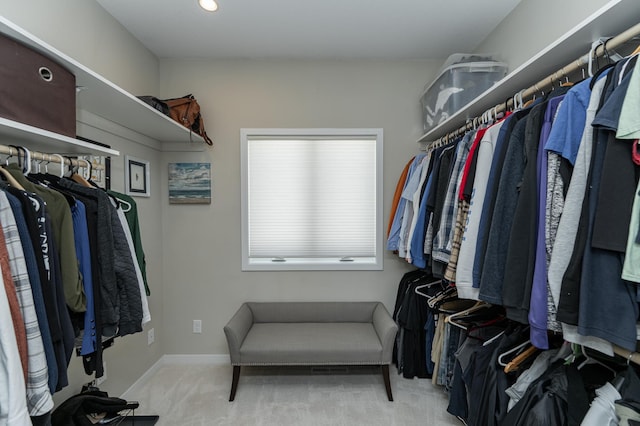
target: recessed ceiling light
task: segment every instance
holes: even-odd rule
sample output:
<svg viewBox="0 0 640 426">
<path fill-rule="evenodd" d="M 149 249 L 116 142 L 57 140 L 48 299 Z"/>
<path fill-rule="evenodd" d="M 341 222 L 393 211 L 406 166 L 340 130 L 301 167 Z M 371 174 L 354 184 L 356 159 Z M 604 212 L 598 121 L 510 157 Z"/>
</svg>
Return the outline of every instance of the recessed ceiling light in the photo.
<svg viewBox="0 0 640 426">
<path fill-rule="evenodd" d="M 218 9 L 218 5 L 215 0 L 198 0 L 199 5 L 204 9 L 204 10 L 212 12 L 217 10 Z"/>
</svg>

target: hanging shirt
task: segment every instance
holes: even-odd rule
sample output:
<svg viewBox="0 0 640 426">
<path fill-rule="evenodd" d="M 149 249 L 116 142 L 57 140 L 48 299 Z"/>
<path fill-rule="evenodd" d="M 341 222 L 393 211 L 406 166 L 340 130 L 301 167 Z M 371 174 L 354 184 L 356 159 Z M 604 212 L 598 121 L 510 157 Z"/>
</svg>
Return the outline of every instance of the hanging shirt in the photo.
<svg viewBox="0 0 640 426">
<path fill-rule="evenodd" d="M 473 264 L 476 248 L 480 221 L 491 165 L 493 159 L 494 147 L 501 129 L 504 124 L 504 120 L 488 128 L 481 140 L 478 149 L 476 174 L 473 183 L 473 189 L 470 201 L 470 207 L 466 225 L 461 243 L 456 273 L 456 285 L 459 298 L 478 300 L 479 289 L 473 287 Z"/>
<path fill-rule="evenodd" d="M 479 298 L 493 304 L 502 305 L 502 289 L 506 259 L 508 251 L 509 237 L 519 194 L 519 184 L 525 167 L 524 138 L 527 119 L 530 109 L 526 109 L 523 118 L 517 113 L 512 120 L 518 120 L 510 136 L 495 201 L 494 212 L 490 226 L 481 275 L 479 291 Z"/>
<path fill-rule="evenodd" d="M 545 148 L 548 153 L 548 161 L 547 206 L 545 218 L 547 235 L 545 239 L 547 250 L 548 265 L 551 266 L 551 258 L 553 254 L 553 246 L 558 234 L 558 229 L 565 205 L 564 198 L 568 190 L 572 172 L 568 164 L 575 167 L 576 158 L 583 139 L 583 134 L 587 133 L 587 143 L 591 143 L 591 139 L 593 133 L 590 125 L 598 105 L 594 104 L 593 111 L 588 111 L 591 95 L 591 88 L 592 80 L 588 79 L 572 87 L 567 93 L 559 110 Z M 552 283 L 549 277 L 547 281 L 548 317 L 547 328 L 556 331 L 561 331 L 557 318 L 558 295 L 554 295 L 554 291 L 559 293 L 560 289 L 558 283 Z M 575 205 L 567 207 L 575 210 Z"/>
<path fill-rule="evenodd" d="M 27 380 L 28 366 L 27 334 L 26 333 L 25 324 L 18 299 L 15 286 L 12 279 L 7 251 L 4 245 L 4 237 L 0 231 L 0 264 L 2 267 L 2 278 L 5 289 L 6 296 L 11 316 L 11 320 L 14 330 L 19 357 L 23 373 L 24 380 Z"/>
<path fill-rule="evenodd" d="M 578 330 L 579 334 L 600 337 L 631 351 L 635 350 L 637 342 L 637 332 L 636 323 L 638 316 L 637 289 L 634 284 L 621 280 L 624 253 L 611 249 L 603 249 L 601 244 L 609 243 L 613 249 L 619 243 L 617 227 L 625 226 L 628 233 L 631 210 L 622 212 L 618 204 L 608 205 L 608 200 L 617 201 L 620 194 L 628 191 L 629 200 L 619 200 L 632 205 L 636 185 L 634 165 L 628 155 L 619 157 L 621 147 L 629 142 L 621 142 L 615 139 L 615 131 L 607 130 L 599 134 L 594 148 L 592 166 L 590 171 L 589 192 L 587 210 L 586 242 L 584 248 L 580 273 L 580 298 L 578 314 Z M 610 126 L 608 122 L 618 122 L 614 117 L 621 99 L 616 93 L 617 89 L 626 90 L 623 84 L 625 79 L 613 78 L 614 82 L 622 83 L 614 88 L 595 117 L 593 124 Z M 605 237 L 604 233 L 599 234 L 598 219 L 603 219 L 603 215 L 613 214 L 618 220 L 610 225 L 609 236 L 596 241 L 598 235 Z M 618 77 L 625 64 L 619 63 L 614 70 L 614 77 Z M 624 180 L 617 182 L 610 180 L 614 176 L 624 176 Z M 615 184 L 614 195 L 607 188 Z M 625 233 L 623 252 L 626 247 L 626 235 Z M 604 212 L 607 207 L 612 212 Z"/>
<path fill-rule="evenodd" d="M 424 192 L 422 197 L 418 196 L 419 201 L 418 206 L 419 206 L 417 214 L 413 217 L 417 220 L 414 220 L 415 226 L 412 233 L 407 255 L 407 261 L 422 269 L 426 268 L 426 258 L 424 252 L 424 240 L 429 213 L 427 206 L 428 197 L 433 188 L 434 175 L 435 171 L 431 171 L 426 178 L 426 182 L 423 184 Z M 439 156 L 437 152 L 434 155 L 436 163 Z M 433 169 L 438 168 L 434 165 Z"/>
<path fill-rule="evenodd" d="M 614 137 L 611 144 L 607 144 L 604 162 L 594 224 L 592 243 L 594 247 L 621 252 L 625 251 L 635 188 L 637 183 L 640 169 L 632 160 L 631 154 L 632 142 L 625 140 L 618 140 Z M 631 73 L 618 76 L 618 85 L 605 102 L 594 119 L 593 125 L 612 131 L 615 137 L 621 105 L 628 91 Z M 625 69 L 625 62 L 620 68 Z M 638 58 L 634 57 L 630 61 Z"/>
<path fill-rule="evenodd" d="M 49 413 L 53 408 L 53 402 L 48 385 L 48 378 L 47 363 L 34 304 L 32 291 L 23 251 L 16 223 L 6 194 L 0 190 L 0 221 L 8 255 L 13 280 L 23 316 L 27 333 L 28 361 L 27 392 L 27 407 L 31 416 L 39 416 Z"/>
<path fill-rule="evenodd" d="M 476 249 L 473 262 L 473 288 L 479 288 L 483 263 L 486 252 L 486 246 L 490 229 L 490 225 L 494 210 L 495 202 L 500 176 L 504 167 L 504 160 L 506 153 L 508 139 L 516 121 L 511 113 L 508 113 L 500 130 L 495 144 L 493 158 L 491 164 L 491 169 L 487 180 L 486 189 L 478 230 Z"/>
<path fill-rule="evenodd" d="M 640 228 L 640 181 L 636 190 L 636 194 L 633 206 L 631 223 L 630 224 L 629 233 L 623 267 L 622 276 L 623 279 L 637 283 L 640 283 L 640 243 L 636 241 L 635 237 Z"/>
<path fill-rule="evenodd" d="M 395 212 L 391 228 L 387 242 L 387 250 L 394 251 L 398 250 L 402 224 L 404 218 L 405 206 L 407 199 L 402 196 L 413 174 L 423 158 L 427 154 L 421 153 L 415 157 L 411 163 L 407 176 L 403 186 L 403 190 Z"/>
<path fill-rule="evenodd" d="M 628 88 L 620 113 L 616 135 L 617 139 L 640 139 L 640 61 L 636 61 Z"/>
<path fill-rule="evenodd" d="M 463 169 L 469 154 L 469 150 L 474 138 L 475 132 L 468 132 L 457 145 L 456 158 L 452 170 L 443 207 L 442 216 L 439 226 L 434 236 L 433 243 L 432 256 L 433 260 L 445 263 L 448 263 L 451 252 L 452 241 L 457 209 L 459 201 L 458 192 L 461 182 Z"/>
<path fill-rule="evenodd" d="M 440 163 L 438 168 L 433 170 L 435 172 L 433 186 L 434 190 L 430 191 L 429 198 L 427 201 L 427 209 L 431 213 L 428 227 L 425 235 L 424 248 L 424 253 L 428 255 L 432 255 L 433 245 L 434 233 L 439 227 L 442 218 L 447 188 L 450 181 L 453 165 L 455 162 L 455 156 L 457 149 L 457 143 L 453 143 L 444 147 L 440 155 Z"/>
<path fill-rule="evenodd" d="M 107 193 L 117 198 L 120 203 L 125 216 L 134 246 L 136 259 L 143 279 L 146 295 L 150 297 L 150 292 L 146 272 L 146 260 L 142 242 L 141 230 L 138 217 L 137 205 L 134 199 L 128 195 L 109 190 Z"/>
<path fill-rule="evenodd" d="M 390 211 L 390 215 L 387 230 L 387 241 L 390 235 L 393 223 L 395 216 L 401 197 L 403 189 L 408 175 L 409 169 L 415 158 L 414 156 L 405 166 L 398 180 L 394 194 Z"/>
<path fill-rule="evenodd" d="M 618 425 L 618 418 L 616 414 L 614 402 L 621 399 L 621 395 L 612 384 L 607 382 L 601 387 L 595 391 L 596 397 L 591 403 L 589 410 L 583 420 L 580 426 L 609 426 Z"/>
<path fill-rule="evenodd" d="M 151 321 L 151 316 L 145 291 L 143 276 L 138 263 L 133 262 L 134 267 L 139 286 L 142 306 L 142 315 L 141 324 L 143 325 Z M 133 240 L 130 233 L 124 213 L 121 207 L 119 205 L 116 209 L 119 218 L 121 222 L 125 237 L 131 253 L 134 258 L 135 256 L 135 249 Z"/>
<path fill-rule="evenodd" d="M 591 160 L 593 144 L 593 128 L 591 124 L 599 106 L 607 75 L 610 70 L 605 70 L 593 84 L 585 118 L 585 127 L 579 145 L 570 183 L 566 194 L 564 207 L 559 223 L 548 269 L 548 275 L 549 287 L 557 309 L 559 306 L 563 277 L 569 263 L 576 238 Z M 609 355 L 613 356 L 612 344 L 604 340 L 587 336 L 580 336 L 577 331 L 577 326 L 562 322 L 563 338 L 569 342 L 583 345 Z"/>
<path fill-rule="evenodd" d="M 18 351 L 15 333 L 12 324 L 10 310 L 4 285 L 0 285 L 0 365 L 5 367 L 0 369 L 0 424 L 7 425 L 23 425 L 27 426 L 32 424 L 27 408 L 25 394 L 26 396 L 26 389 L 25 382 L 20 363 L 20 356 Z M 0 279 L 2 279 L 2 274 L 0 274 Z"/>
<path fill-rule="evenodd" d="M 398 253 L 401 258 L 406 258 L 408 240 L 414 213 L 414 194 L 420 190 L 420 183 L 423 175 L 423 171 L 430 161 L 431 153 L 428 154 L 422 157 L 416 167 L 410 175 L 406 186 L 403 192 L 402 197 L 405 201 L 398 242 Z M 424 172 L 426 176 L 426 170 Z"/>
<path fill-rule="evenodd" d="M 93 290 L 93 274 L 91 266 L 91 252 L 89 242 L 89 237 L 85 205 L 80 200 L 76 200 L 75 205 L 71 208 L 74 231 L 74 238 L 80 273 L 82 274 L 84 291 L 86 296 L 87 304 L 87 309 L 84 316 L 84 326 L 80 351 L 80 355 L 86 355 L 97 351 L 97 338 L 98 332 L 96 324 L 95 305 Z"/>
<path fill-rule="evenodd" d="M 408 231 L 405 238 L 406 248 L 406 252 L 405 257 L 409 263 L 412 263 L 412 256 L 410 251 L 410 247 L 413 239 L 420 214 L 421 203 L 424 197 L 423 196 L 427 180 L 430 176 L 438 157 L 437 153 L 434 151 L 430 151 L 426 156 L 427 161 L 423 162 L 419 181 L 415 190 L 412 195 L 412 201 L 411 205 L 413 209 L 408 227 Z M 423 232 L 420 238 L 424 239 L 424 234 Z M 425 220 L 425 216 L 423 216 L 421 220 Z"/>
<path fill-rule="evenodd" d="M 577 84 L 570 89 L 564 97 L 562 107 L 558 110 L 557 115 L 553 123 L 553 127 L 543 148 L 547 151 L 552 151 L 557 153 L 574 165 L 581 142 L 587 121 L 587 110 L 589 106 L 592 91 L 590 85 L 592 80 L 588 79 Z"/>
<path fill-rule="evenodd" d="M 56 355 L 55 344 L 53 340 L 52 329 L 49 319 L 50 313 L 47 312 L 47 302 L 45 298 L 42 278 L 37 254 L 33 244 L 33 239 L 29 229 L 28 218 L 35 219 L 28 214 L 33 207 L 25 192 L 14 188 L 8 188 L 7 198 L 8 198 L 12 209 L 20 237 L 32 291 L 35 309 L 44 348 L 47 366 L 49 388 L 51 395 L 55 392 L 58 380 L 58 365 Z M 32 223 L 33 230 L 37 232 L 37 225 Z M 52 321 L 59 322 L 57 314 Z M 7 263 L 6 273 L 11 274 Z M 40 246 L 37 251 L 40 252 Z"/>
<path fill-rule="evenodd" d="M 63 284 L 65 299 L 69 308 L 76 312 L 84 312 L 86 308 L 86 302 L 79 274 L 73 234 L 72 218 L 69 206 L 65 197 L 58 192 L 30 182 L 23 174 L 21 169 L 15 164 L 8 164 L 7 169 L 18 182 L 28 191 L 35 193 L 44 199 L 47 205 L 47 210 L 53 221 L 52 231 L 55 243 L 58 249 L 61 272 L 61 279 Z"/>
<path fill-rule="evenodd" d="M 535 259 L 529 312 L 528 316 L 530 327 L 530 339 L 533 345 L 541 349 L 548 349 L 547 326 L 547 314 L 548 310 L 546 238 L 545 220 L 546 214 L 547 174 L 547 152 L 542 147 L 538 152 L 538 168 L 537 178 L 538 200 L 537 230 L 535 252 Z M 540 146 L 544 147 L 548 139 L 556 112 L 565 96 L 559 96 L 552 99 L 547 103 L 540 138 Z"/>
<path fill-rule="evenodd" d="M 503 294 L 503 303 L 506 309 L 508 318 L 524 324 L 528 323 L 528 314 L 530 306 L 531 288 L 533 281 L 538 218 L 538 162 L 539 152 L 544 148 L 540 143 L 540 137 L 546 108 L 548 100 L 533 107 L 527 119 L 527 125 L 525 129 L 525 165 L 521 180 L 517 187 L 517 202 L 510 234 L 504 274 Z M 548 96 L 550 98 L 564 94 L 569 89 L 563 87 L 555 90 Z"/>
</svg>

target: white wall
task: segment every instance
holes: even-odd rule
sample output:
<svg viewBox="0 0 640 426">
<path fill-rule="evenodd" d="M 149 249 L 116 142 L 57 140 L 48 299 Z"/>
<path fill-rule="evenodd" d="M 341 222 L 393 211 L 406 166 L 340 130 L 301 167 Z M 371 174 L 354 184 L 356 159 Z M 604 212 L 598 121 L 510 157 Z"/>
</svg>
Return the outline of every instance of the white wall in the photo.
<svg viewBox="0 0 640 426">
<path fill-rule="evenodd" d="M 498 59 L 507 63 L 510 71 L 515 69 L 606 4 L 609 0 L 565 0 L 561 1 L 549 0 L 522 0 L 520 4 L 515 8 L 477 48 L 475 52 L 490 53 L 495 54 Z M 576 52 L 576 58 L 583 54 L 587 52 Z M 567 58 L 567 63 L 575 58 Z"/>
<path fill-rule="evenodd" d="M 390 253 L 386 252 L 383 271 L 359 272 L 241 272 L 240 210 L 240 129 L 244 127 L 380 127 L 384 129 L 384 195 L 385 231 L 392 196 L 399 175 L 406 162 L 418 152 L 417 138 L 422 134 L 419 100 L 424 84 L 433 78 L 439 63 L 419 62 L 315 61 L 275 60 L 177 61 L 161 60 L 160 84 L 163 96 L 178 96 L 192 91 L 201 105 L 207 131 L 214 141 L 214 147 L 203 152 L 187 154 L 172 153 L 163 155 L 163 196 L 165 301 L 163 323 L 166 353 L 228 353 L 222 328 L 242 302 L 253 300 L 295 300 L 304 301 L 381 300 L 392 311 L 399 280 L 409 267 Z M 168 205 L 166 185 L 167 163 L 182 161 L 203 161 L 212 163 L 212 202 L 210 206 Z M 191 333 L 193 319 L 202 319 L 203 334 Z"/>
<path fill-rule="evenodd" d="M 52 46 L 134 94 L 151 94 L 157 92 L 158 73 L 158 63 L 154 55 L 149 51 L 96 2 L 87 0 L 0 0 L 0 9 L 2 16 L 17 24 Z"/>
</svg>

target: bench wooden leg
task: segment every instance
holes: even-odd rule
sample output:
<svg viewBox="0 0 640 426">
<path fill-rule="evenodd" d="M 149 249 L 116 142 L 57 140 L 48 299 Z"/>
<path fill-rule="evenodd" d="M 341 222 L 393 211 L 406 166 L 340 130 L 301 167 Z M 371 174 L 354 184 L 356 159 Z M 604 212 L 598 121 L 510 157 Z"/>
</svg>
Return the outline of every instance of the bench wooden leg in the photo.
<svg viewBox="0 0 640 426">
<path fill-rule="evenodd" d="M 239 366 L 233 366 L 233 376 L 231 390 L 230 394 L 229 401 L 234 401 L 240 374 L 241 367 Z"/>
<path fill-rule="evenodd" d="M 389 366 L 388 364 L 386 365 L 382 365 L 382 372 L 383 378 L 385 385 L 388 398 L 389 401 L 393 401 L 392 391 L 391 389 L 389 371 Z"/>
</svg>

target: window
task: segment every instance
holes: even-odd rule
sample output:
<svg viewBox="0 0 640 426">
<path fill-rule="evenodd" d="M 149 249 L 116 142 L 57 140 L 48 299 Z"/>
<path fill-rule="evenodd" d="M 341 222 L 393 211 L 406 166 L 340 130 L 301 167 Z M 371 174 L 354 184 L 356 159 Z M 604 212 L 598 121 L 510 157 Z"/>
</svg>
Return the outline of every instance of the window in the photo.
<svg viewBox="0 0 640 426">
<path fill-rule="evenodd" d="M 242 270 L 382 270 L 382 129 L 241 129 L 242 162 Z"/>
</svg>

